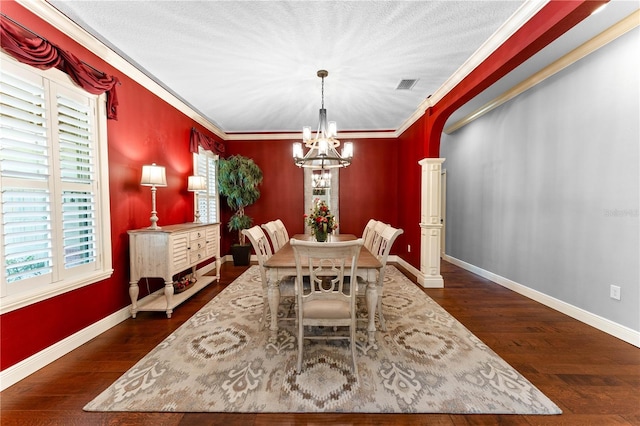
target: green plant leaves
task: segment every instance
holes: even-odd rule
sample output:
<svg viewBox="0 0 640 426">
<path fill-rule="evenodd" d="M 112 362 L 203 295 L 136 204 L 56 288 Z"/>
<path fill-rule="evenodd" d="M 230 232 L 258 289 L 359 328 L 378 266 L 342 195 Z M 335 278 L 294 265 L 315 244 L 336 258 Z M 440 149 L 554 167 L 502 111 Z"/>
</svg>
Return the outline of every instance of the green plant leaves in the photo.
<svg viewBox="0 0 640 426">
<path fill-rule="evenodd" d="M 252 159 L 239 155 L 235 155 L 228 158 L 219 160 L 218 169 L 218 188 L 220 195 L 226 197 L 228 206 L 235 212 L 228 223 L 228 227 L 230 231 L 237 229 L 240 243 L 243 244 L 245 239 L 241 232 L 244 229 L 250 228 L 253 222 L 252 218 L 244 214 L 244 208 L 255 203 L 260 197 L 260 192 L 257 186 L 262 183 L 263 177 L 262 171 L 259 167 Z"/>
</svg>

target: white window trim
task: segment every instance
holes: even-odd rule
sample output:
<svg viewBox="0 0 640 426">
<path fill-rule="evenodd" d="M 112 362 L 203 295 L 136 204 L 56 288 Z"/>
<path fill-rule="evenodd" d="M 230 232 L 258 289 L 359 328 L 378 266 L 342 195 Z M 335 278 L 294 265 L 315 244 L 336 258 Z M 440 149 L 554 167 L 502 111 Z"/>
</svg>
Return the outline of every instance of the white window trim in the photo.
<svg viewBox="0 0 640 426">
<path fill-rule="evenodd" d="M 112 257 L 109 181 L 106 100 L 106 93 L 98 96 L 85 92 L 87 96 L 95 96 L 98 111 L 96 115 L 96 151 L 99 157 L 96 163 L 97 195 L 100 200 L 97 212 L 98 218 L 98 244 L 100 251 L 100 260 L 103 266 L 99 270 L 62 281 L 53 285 L 0 298 L 0 315 L 13 311 L 62 294 L 109 278 L 113 274 Z M 81 90 L 73 83 L 68 75 L 58 69 L 41 70 L 19 62 L 4 52 L 0 52 L 0 62 L 9 61 L 23 68 L 26 72 L 37 73 L 46 78 L 74 90 Z"/>
<path fill-rule="evenodd" d="M 197 153 L 193 153 L 193 174 L 197 176 L 198 168 L 198 155 L 205 155 L 212 158 L 216 163 L 216 172 L 215 181 L 217 186 L 218 181 L 218 177 L 217 175 L 219 155 L 218 155 L 199 146 Z M 205 223 L 219 223 L 220 217 L 220 201 L 219 192 L 217 188 L 215 190 L 216 216 L 215 221 L 211 222 L 211 221 Z M 194 212 L 199 210 L 198 200 L 199 194 L 195 193 L 193 198 L 194 208 Z M 200 154 L 201 150 L 205 154 Z"/>
</svg>

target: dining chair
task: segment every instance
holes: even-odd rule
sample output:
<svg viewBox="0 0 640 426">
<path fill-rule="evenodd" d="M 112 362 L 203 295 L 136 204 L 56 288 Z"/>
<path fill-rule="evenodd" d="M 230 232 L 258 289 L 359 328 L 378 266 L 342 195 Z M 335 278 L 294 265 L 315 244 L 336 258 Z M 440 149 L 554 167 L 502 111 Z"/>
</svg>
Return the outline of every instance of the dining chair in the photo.
<svg viewBox="0 0 640 426">
<path fill-rule="evenodd" d="M 375 225 L 373 231 L 373 239 L 370 247 L 366 247 L 373 253 L 378 253 L 381 241 L 380 239 L 383 232 L 388 225 L 381 221 L 378 221 Z"/>
<path fill-rule="evenodd" d="M 281 238 L 278 237 L 278 229 L 275 221 L 271 221 L 266 223 L 261 226 L 267 233 L 273 247 L 273 252 L 277 251 L 281 248 L 282 244 L 280 242 Z"/>
<path fill-rule="evenodd" d="M 377 299 L 376 312 L 377 312 L 381 330 L 386 331 L 386 325 L 384 316 L 382 310 L 382 306 L 383 286 L 387 262 L 390 251 L 397 237 L 403 233 L 403 229 L 395 228 L 389 225 L 384 225 L 384 227 L 377 238 L 377 246 L 376 251 L 372 251 L 382 265 L 381 269 L 379 270 L 375 284 L 377 287 Z M 369 284 L 358 277 L 358 290 L 359 296 L 366 296 L 366 286 Z"/>
<path fill-rule="evenodd" d="M 349 278 L 357 275 L 357 262 L 363 243 L 362 239 L 338 242 L 320 242 L 291 239 L 290 243 L 295 257 L 297 275 L 295 280 L 298 317 L 298 347 L 297 374 L 302 370 L 304 339 L 350 339 L 352 364 L 354 373 L 357 376 L 356 347 L 356 285 Z M 349 327 L 349 335 L 332 334 L 321 334 L 305 335 L 306 326 L 325 326 L 330 331 L 338 327 Z"/>
<path fill-rule="evenodd" d="M 370 219 L 365 227 L 362 236 L 363 241 L 364 239 L 364 245 L 367 249 L 371 250 L 373 242 L 374 236 L 374 230 L 375 226 L 378 222 L 378 221 L 374 219 Z"/>
<path fill-rule="evenodd" d="M 282 246 L 288 242 L 290 238 L 287 230 L 284 224 L 280 219 L 277 219 L 274 221 L 279 232 L 277 235 L 279 239 L 280 243 L 281 247 Z"/>
<path fill-rule="evenodd" d="M 268 296 L 268 288 L 267 273 L 264 264 L 273 254 L 266 235 L 262 230 L 260 226 L 256 225 L 251 228 L 242 230 L 242 233 L 248 237 L 252 245 L 257 257 L 260 271 L 263 293 L 263 311 L 258 330 L 267 324 L 267 315 L 269 311 Z M 292 276 L 283 278 L 279 284 L 281 299 L 284 297 L 291 297 L 295 295 L 294 282 L 296 278 Z"/>
</svg>

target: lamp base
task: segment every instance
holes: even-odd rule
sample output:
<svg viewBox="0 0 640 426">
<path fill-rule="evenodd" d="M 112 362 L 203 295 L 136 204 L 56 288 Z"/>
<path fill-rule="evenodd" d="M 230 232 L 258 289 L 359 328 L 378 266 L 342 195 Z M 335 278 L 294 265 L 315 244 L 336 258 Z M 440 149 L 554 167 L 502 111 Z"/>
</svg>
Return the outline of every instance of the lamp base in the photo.
<svg viewBox="0 0 640 426">
<path fill-rule="evenodd" d="M 151 225 L 146 229 L 158 230 L 156 229 L 161 229 L 161 227 L 157 225 L 157 223 L 159 219 L 156 214 L 156 211 L 152 211 L 152 216 L 150 217 Z"/>
</svg>

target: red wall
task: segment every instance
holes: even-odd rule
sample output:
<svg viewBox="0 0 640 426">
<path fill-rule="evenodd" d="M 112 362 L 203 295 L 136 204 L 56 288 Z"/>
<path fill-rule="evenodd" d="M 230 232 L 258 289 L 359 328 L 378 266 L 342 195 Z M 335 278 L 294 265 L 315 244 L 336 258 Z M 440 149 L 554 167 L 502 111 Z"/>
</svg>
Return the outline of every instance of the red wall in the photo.
<svg viewBox="0 0 640 426">
<path fill-rule="evenodd" d="M 340 170 L 340 232 L 361 235 L 368 220 L 374 218 L 398 226 L 398 209 L 397 172 L 398 168 L 397 143 L 396 139 L 354 139 L 354 160 L 350 166 Z M 247 208 L 245 212 L 254 219 L 254 224 L 260 224 L 279 218 L 283 221 L 290 235 L 304 232 L 304 212 L 303 170 L 294 165 L 291 154 L 293 140 L 260 141 L 227 141 L 227 151 L 229 155 L 238 154 L 252 158 L 263 171 L 264 179 L 260 188 L 262 196 L 257 203 Z M 222 219 L 226 225 L 230 213 L 225 201 L 221 199 L 223 210 Z M 232 238 L 227 238 L 222 250 L 227 250 Z M 231 237 L 225 227 L 224 233 Z"/>
<path fill-rule="evenodd" d="M 519 29 L 481 64 L 480 64 L 454 88 L 432 107 L 415 123 L 399 137 L 399 164 L 398 168 L 399 222 L 405 232 L 403 239 L 399 238 L 394 251 L 419 270 L 420 254 L 420 231 L 418 225 L 420 218 L 420 179 L 421 169 L 416 162 L 427 157 L 439 157 L 441 135 L 446 121 L 455 110 L 478 94 L 587 17 L 602 4 L 609 0 L 581 1 L 551 1 Z M 410 253 L 406 252 L 408 243 L 412 249 Z"/>
<path fill-rule="evenodd" d="M 354 149 L 354 159 L 350 166 L 340 171 L 340 232 L 361 235 L 369 219 L 379 220 L 397 227 L 398 223 L 398 211 L 397 172 L 398 168 L 397 157 L 397 141 L 393 139 L 362 139 L 353 141 Z"/>
<path fill-rule="evenodd" d="M 406 130 L 398 139 L 398 176 L 397 180 L 398 208 L 398 225 L 405 231 L 396 241 L 393 252 L 416 268 L 420 270 L 420 242 L 421 228 L 419 227 L 421 202 L 421 166 L 417 163 L 426 157 L 425 151 L 424 136 L 426 129 L 425 120 L 423 116 Z M 411 251 L 406 250 L 411 246 Z"/>
<path fill-rule="evenodd" d="M 292 140 L 260 141 L 249 141 L 227 141 L 227 155 L 241 155 L 251 158 L 261 169 L 263 173 L 263 182 L 259 189 L 261 193 L 260 199 L 254 204 L 245 209 L 245 213 L 253 218 L 255 226 L 280 218 L 283 221 L 290 235 L 303 232 L 304 199 L 303 194 L 303 171 L 294 164 L 292 158 Z M 226 223 L 231 213 L 225 199 L 221 197 L 220 202 L 223 213 L 221 220 L 224 226 L 223 234 L 228 236 L 222 246 L 223 252 L 228 252 L 229 245 L 233 242 L 237 242 L 237 237 L 229 234 L 226 228 Z"/>
<path fill-rule="evenodd" d="M 118 77 L 122 83 L 118 88 L 119 106 L 119 121 L 108 120 L 108 129 L 113 259 L 114 274 L 112 278 L 0 316 L 0 369 L 5 369 L 129 305 L 128 286 L 128 230 L 148 226 L 151 207 L 150 189 L 139 185 L 141 165 L 153 162 L 167 167 L 168 187 L 158 189 L 157 207 L 160 226 L 191 221 L 193 217 L 192 195 L 186 191 L 187 176 L 192 173 L 192 158 L 188 146 L 190 128 L 197 124 L 51 26 L 10 0 L 2 0 L 2 12 L 98 69 Z M 543 8 L 538 19 L 526 25 L 484 64 L 476 70 L 440 104 L 432 108 L 397 139 L 354 140 L 355 159 L 351 166 L 341 171 L 341 231 L 360 235 L 368 219 L 375 218 L 404 229 L 392 252 L 419 268 L 420 227 L 420 167 L 416 162 L 428 156 L 438 157 L 441 129 L 447 117 L 457 105 L 514 67 L 583 18 L 602 1 L 575 1 L 571 2 L 551 2 Z M 257 225 L 280 217 L 292 235 L 303 231 L 303 172 L 293 165 L 291 159 L 291 140 L 283 141 L 227 141 L 228 154 L 242 154 L 252 158 L 264 171 L 261 199 L 247 210 Z M 226 253 L 232 238 L 223 226 L 222 252 Z M 223 208 L 221 218 L 225 225 L 230 213 Z M 141 297 L 145 295 L 145 286 L 141 286 Z M 159 288 L 160 282 L 150 288 Z"/>
<path fill-rule="evenodd" d="M 2 1 L 2 12 L 93 66 L 120 79 L 121 85 L 117 88 L 119 97 L 118 120 L 108 120 L 108 143 L 112 252 L 114 273 L 111 278 L 5 314 L 0 317 L 0 368 L 3 370 L 15 364 L 123 308 L 130 304 L 128 292 L 129 273 L 128 230 L 148 226 L 151 209 L 151 189 L 139 185 L 142 165 L 155 162 L 166 167 L 168 187 L 157 189 L 157 208 L 160 226 L 193 220 L 193 195 L 186 190 L 187 178 L 192 172 L 192 156 L 189 150 L 190 130 L 196 123 L 147 90 L 81 47 L 66 36 L 13 2 Z M 151 291 L 161 286 L 161 281 L 153 280 Z M 141 297 L 146 294 L 146 286 L 141 286 Z"/>
<path fill-rule="evenodd" d="M 0 316 L 0 369 L 5 369 L 114 313 L 130 304 L 128 292 L 129 271 L 128 230 L 148 226 L 151 209 L 151 194 L 149 188 L 139 186 L 141 165 L 153 162 L 166 167 L 168 186 L 157 190 L 157 208 L 160 226 L 191 221 L 193 217 L 192 194 L 186 190 L 187 177 L 192 173 L 192 156 L 189 150 L 190 127 L 200 127 L 195 122 L 76 43 L 14 2 L 3 2 L 4 13 L 93 66 L 120 79 L 118 121 L 108 120 L 108 141 L 112 252 L 114 273 L 111 278 Z M 392 139 L 354 140 L 355 160 L 350 167 L 341 171 L 341 231 L 360 235 L 368 219 L 373 217 L 398 226 L 401 204 L 398 195 L 398 167 L 397 141 Z M 246 209 L 256 225 L 278 218 L 282 219 L 291 234 L 303 232 L 303 171 L 294 165 L 291 156 L 291 140 L 275 141 L 227 141 L 227 155 L 240 154 L 250 157 L 261 167 L 264 177 L 259 201 Z M 231 213 L 221 198 L 223 228 L 222 254 L 227 254 L 229 245 L 237 238 L 226 230 L 226 222 Z M 151 282 L 151 292 L 161 287 L 162 281 L 156 279 Z M 140 286 L 140 297 L 146 296 L 146 286 Z M 200 128 L 212 138 L 216 136 Z"/>
</svg>

